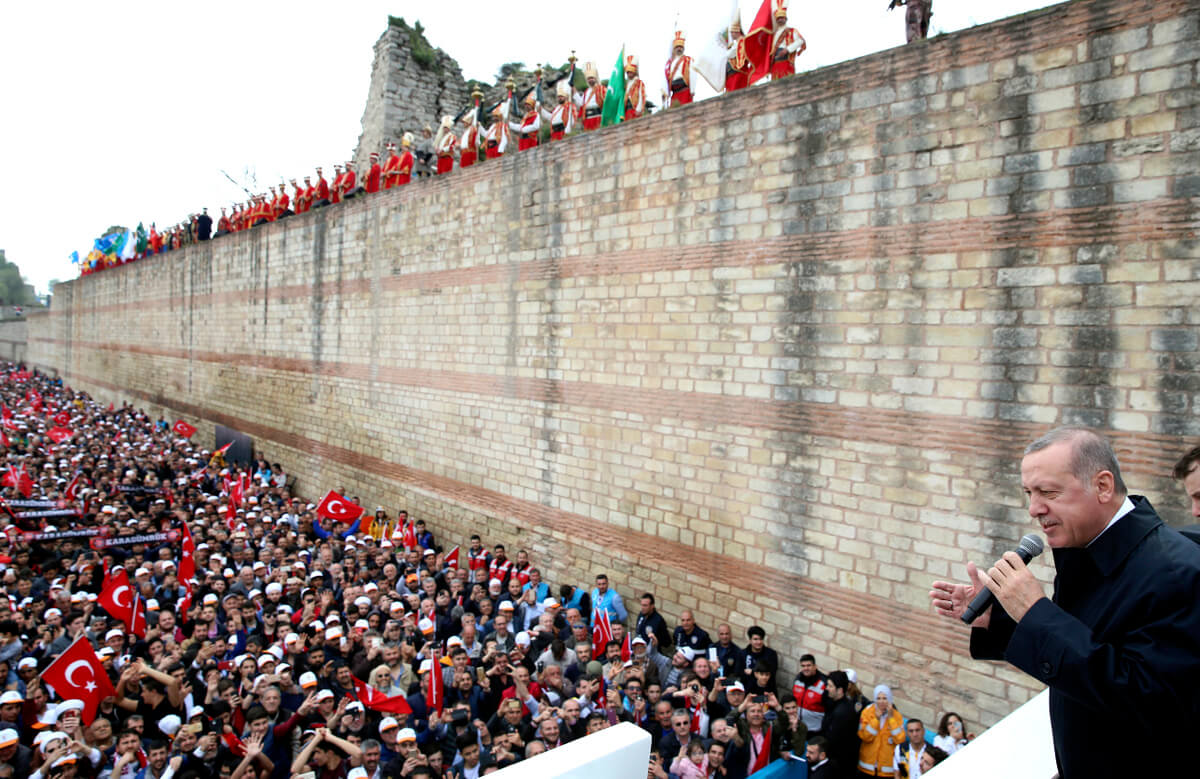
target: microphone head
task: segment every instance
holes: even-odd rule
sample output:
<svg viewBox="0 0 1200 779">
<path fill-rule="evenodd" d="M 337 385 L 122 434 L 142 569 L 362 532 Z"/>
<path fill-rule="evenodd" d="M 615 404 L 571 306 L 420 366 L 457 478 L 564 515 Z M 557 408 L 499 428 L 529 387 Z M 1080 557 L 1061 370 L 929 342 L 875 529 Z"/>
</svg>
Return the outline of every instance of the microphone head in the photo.
<svg viewBox="0 0 1200 779">
<path fill-rule="evenodd" d="M 1044 545 L 1042 539 L 1038 535 L 1032 534 L 1027 534 L 1021 540 L 1016 551 L 1025 551 L 1031 559 L 1040 555 L 1044 549 Z"/>
</svg>

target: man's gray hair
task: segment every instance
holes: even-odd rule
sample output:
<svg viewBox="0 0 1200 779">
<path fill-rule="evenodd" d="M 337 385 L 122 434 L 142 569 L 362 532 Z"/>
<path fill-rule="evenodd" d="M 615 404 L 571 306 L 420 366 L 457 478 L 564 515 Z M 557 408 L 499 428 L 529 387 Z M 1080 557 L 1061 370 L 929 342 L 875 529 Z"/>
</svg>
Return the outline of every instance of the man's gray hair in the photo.
<svg viewBox="0 0 1200 779">
<path fill-rule="evenodd" d="M 1056 444 L 1065 442 L 1070 444 L 1072 449 L 1070 468 L 1073 475 L 1084 484 L 1090 485 L 1094 476 L 1101 471 L 1109 471 L 1114 476 L 1114 488 L 1116 493 L 1123 496 L 1127 494 L 1127 489 L 1122 477 L 1118 461 L 1110 442 L 1104 437 L 1089 428 L 1067 426 L 1053 429 L 1029 444 L 1024 451 L 1025 456 L 1037 452 Z"/>
</svg>

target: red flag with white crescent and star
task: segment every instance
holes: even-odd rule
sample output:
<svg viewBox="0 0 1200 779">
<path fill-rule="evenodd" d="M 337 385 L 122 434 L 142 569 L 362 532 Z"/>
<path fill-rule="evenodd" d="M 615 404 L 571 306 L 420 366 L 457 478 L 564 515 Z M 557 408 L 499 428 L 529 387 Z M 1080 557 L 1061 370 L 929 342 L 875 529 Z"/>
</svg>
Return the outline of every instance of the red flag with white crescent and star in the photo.
<svg viewBox="0 0 1200 779">
<path fill-rule="evenodd" d="M 197 428 L 194 426 L 181 419 L 176 421 L 173 426 L 173 431 L 178 435 L 184 438 L 189 438 L 197 432 Z"/>
<path fill-rule="evenodd" d="M 460 546 L 456 545 L 450 552 L 445 555 L 444 562 L 445 566 L 457 570 L 460 565 Z"/>
<path fill-rule="evenodd" d="M 80 699 L 84 704 L 81 718 L 84 725 L 90 725 L 94 719 L 98 705 L 105 698 L 116 694 L 98 656 L 93 649 L 85 634 L 81 634 L 54 662 L 43 671 L 40 678 L 54 689 L 62 699 Z"/>
<path fill-rule="evenodd" d="M 181 544 L 181 556 L 178 567 L 178 581 L 185 582 L 195 577 L 195 563 L 194 559 L 195 547 L 193 538 L 186 520 L 182 523 Z"/>
<path fill-rule="evenodd" d="M 374 689 L 356 677 L 352 676 L 356 694 L 359 701 L 367 708 L 384 713 L 399 714 L 411 714 L 412 710 L 404 696 L 388 696 Z"/>
<path fill-rule="evenodd" d="M 595 623 L 593 627 L 593 645 L 598 651 L 599 656 L 603 656 L 604 650 L 609 641 L 613 641 L 613 636 L 610 619 L 607 610 L 601 607 L 596 611 L 595 618 Z"/>
<path fill-rule="evenodd" d="M 319 516 L 347 523 L 352 523 L 364 514 L 364 508 L 350 501 L 331 489 L 317 507 L 316 511 Z"/>
<path fill-rule="evenodd" d="M 77 471 L 72 480 L 65 489 L 63 493 L 64 500 L 73 501 L 76 499 L 82 477 L 82 471 Z"/>
<path fill-rule="evenodd" d="M 110 616 L 128 624 L 132 621 L 136 595 L 131 587 L 126 570 L 122 566 L 113 570 L 110 575 L 106 575 L 103 587 L 97 602 Z"/>
</svg>

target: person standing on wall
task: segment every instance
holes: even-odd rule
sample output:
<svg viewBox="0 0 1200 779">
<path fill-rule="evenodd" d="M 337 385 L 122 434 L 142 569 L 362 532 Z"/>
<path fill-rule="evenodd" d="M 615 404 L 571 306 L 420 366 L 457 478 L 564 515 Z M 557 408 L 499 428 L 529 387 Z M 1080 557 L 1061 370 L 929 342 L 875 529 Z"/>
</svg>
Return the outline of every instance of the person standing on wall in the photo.
<svg viewBox="0 0 1200 779">
<path fill-rule="evenodd" d="M 960 620 L 970 601 L 986 586 L 998 601 L 974 620 L 970 648 L 973 658 L 1004 660 L 1049 686 L 1051 723 L 1059 775 L 1065 779 L 1085 777 L 1174 775 L 1195 760 L 1187 740 L 1161 737 L 1200 717 L 1200 602 L 1200 547 L 1164 524 L 1145 497 L 1128 494 L 1112 445 L 1094 430 L 1066 427 L 1053 430 L 1027 446 L 1020 467 L 1030 515 L 1039 523 L 1054 554 L 1056 571 L 1053 598 L 1047 598 L 1040 584 L 1015 552 L 1008 552 L 985 573 L 968 562 L 969 584 L 935 581 L 929 596 L 937 613 Z M 1115 724 L 1129 743 L 1154 744 L 1152 749 L 1118 750 L 1098 749 L 1096 739 L 1112 731 Z"/>
</svg>

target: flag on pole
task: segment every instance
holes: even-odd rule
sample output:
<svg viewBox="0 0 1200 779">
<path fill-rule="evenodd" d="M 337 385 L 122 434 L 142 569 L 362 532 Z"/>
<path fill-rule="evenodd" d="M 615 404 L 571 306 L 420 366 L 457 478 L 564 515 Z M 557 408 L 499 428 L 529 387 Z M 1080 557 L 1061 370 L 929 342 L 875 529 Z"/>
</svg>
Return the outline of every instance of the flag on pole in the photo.
<svg viewBox="0 0 1200 779">
<path fill-rule="evenodd" d="M 770 73 L 772 52 L 771 47 L 773 32 L 772 0 L 763 0 L 745 37 L 745 49 L 747 57 L 754 66 L 749 78 L 749 83 L 754 83 L 762 79 Z"/>
<path fill-rule="evenodd" d="M 459 569 L 460 563 L 460 546 L 456 545 L 450 552 L 445 555 L 444 562 L 446 567 L 455 570 Z"/>
<path fill-rule="evenodd" d="M 356 504 L 331 489 L 318 505 L 316 511 L 319 516 L 347 523 L 352 523 L 357 519 L 362 516 L 365 511 L 363 507 Z"/>
<path fill-rule="evenodd" d="M 189 438 L 197 432 L 197 428 L 194 426 L 181 419 L 173 424 L 173 431 L 182 438 Z"/>
<path fill-rule="evenodd" d="M 593 646 L 600 657 L 604 655 L 604 650 L 608 643 L 613 640 L 613 635 L 609 616 L 606 608 L 600 607 L 596 613 L 595 623 L 593 627 Z"/>
<path fill-rule="evenodd" d="M 365 707 L 382 713 L 399 714 L 411 714 L 412 710 L 404 696 L 388 696 L 374 689 L 356 677 L 352 676 L 356 694 L 358 699 Z"/>
<path fill-rule="evenodd" d="M 623 45 L 608 83 L 602 114 L 602 127 L 621 123 L 623 121 L 625 96 L 626 89 L 624 64 L 625 52 Z"/>
<path fill-rule="evenodd" d="M 127 572 L 123 567 L 119 567 L 106 574 L 102 589 L 97 603 L 102 608 L 112 617 L 128 624 L 132 622 L 133 618 L 135 594 L 129 582 Z"/>
<path fill-rule="evenodd" d="M 435 711 L 440 718 L 444 707 L 444 680 L 442 669 L 440 649 L 436 648 L 432 649 L 430 661 L 428 691 L 426 701 L 427 707 L 431 712 Z"/>
</svg>

